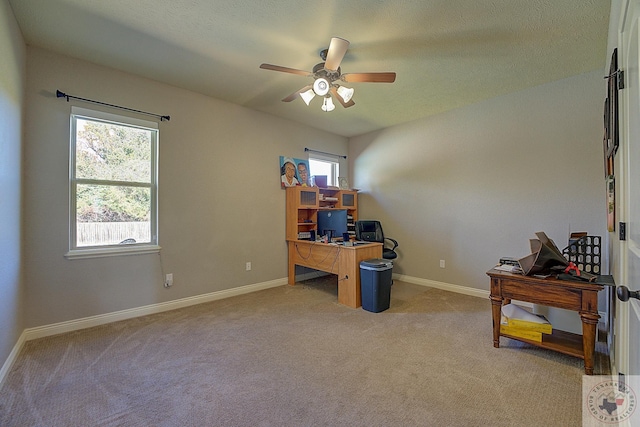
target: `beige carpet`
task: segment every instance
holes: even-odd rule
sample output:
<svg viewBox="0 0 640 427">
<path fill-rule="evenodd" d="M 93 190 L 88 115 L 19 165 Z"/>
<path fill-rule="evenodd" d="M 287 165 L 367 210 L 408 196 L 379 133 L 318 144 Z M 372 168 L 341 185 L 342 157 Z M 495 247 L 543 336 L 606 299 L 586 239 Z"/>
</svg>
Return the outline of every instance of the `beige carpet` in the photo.
<svg viewBox="0 0 640 427">
<path fill-rule="evenodd" d="M 333 279 L 317 279 L 294 287 L 284 286 L 196 306 L 27 342 L 0 392 L 0 426 L 452 426 L 581 426 L 581 379 L 584 367 L 581 360 L 503 339 L 500 350 L 492 347 L 490 301 L 482 299 L 399 282 L 392 287 L 391 308 L 379 314 L 338 305 L 336 283 Z"/>
</svg>

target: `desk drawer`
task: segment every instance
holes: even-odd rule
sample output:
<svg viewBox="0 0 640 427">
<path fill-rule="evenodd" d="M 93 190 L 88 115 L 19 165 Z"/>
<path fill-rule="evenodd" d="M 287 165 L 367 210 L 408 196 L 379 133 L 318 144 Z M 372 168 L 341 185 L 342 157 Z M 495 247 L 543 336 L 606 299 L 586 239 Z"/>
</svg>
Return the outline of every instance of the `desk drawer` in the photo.
<svg viewBox="0 0 640 427">
<path fill-rule="evenodd" d="M 507 280 L 500 280 L 501 294 L 503 298 L 524 301 L 548 306 L 573 310 L 580 310 L 582 306 L 581 295 L 581 290 L 569 289 L 552 285 L 531 283 L 525 283 Z"/>
</svg>

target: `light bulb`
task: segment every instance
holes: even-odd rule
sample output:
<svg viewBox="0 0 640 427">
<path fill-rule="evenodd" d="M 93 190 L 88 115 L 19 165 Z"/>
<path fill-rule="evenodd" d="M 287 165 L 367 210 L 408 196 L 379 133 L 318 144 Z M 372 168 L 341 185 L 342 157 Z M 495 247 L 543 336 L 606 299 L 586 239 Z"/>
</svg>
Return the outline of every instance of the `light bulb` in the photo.
<svg viewBox="0 0 640 427">
<path fill-rule="evenodd" d="M 317 96 L 323 96 L 325 95 L 329 92 L 330 86 L 329 82 L 325 79 L 323 78 L 320 78 L 316 79 L 313 85 L 313 90 Z"/>
<path fill-rule="evenodd" d="M 300 96 L 306 104 L 308 106 L 310 102 L 315 96 L 313 89 L 310 89 L 308 90 L 299 94 Z"/>
<path fill-rule="evenodd" d="M 338 87 L 337 92 L 343 100 L 346 103 L 350 101 L 354 93 L 354 89 L 352 88 L 348 88 L 343 86 L 339 86 L 341 87 Z"/>
<path fill-rule="evenodd" d="M 325 97 L 324 100 L 323 104 L 321 108 L 323 111 L 328 112 L 333 111 L 335 108 L 335 106 L 333 102 L 331 97 Z"/>
</svg>

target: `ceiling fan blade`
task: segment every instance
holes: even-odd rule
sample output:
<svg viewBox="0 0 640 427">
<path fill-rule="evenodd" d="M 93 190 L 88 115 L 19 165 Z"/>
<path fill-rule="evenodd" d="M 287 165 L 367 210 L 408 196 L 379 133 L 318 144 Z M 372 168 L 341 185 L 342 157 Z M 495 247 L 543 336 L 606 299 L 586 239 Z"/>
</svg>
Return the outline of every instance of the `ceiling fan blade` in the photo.
<svg viewBox="0 0 640 427">
<path fill-rule="evenodd" d="M 262 69 L 284 72 L 294 74 L 306 76 L 310 76 L 313 74 L 309 72 L 302 70 L 294 69 L 286 67 L 274 65 L 264 63 L 260 65 L 261 70 Z"/>
<path fill-rule="evenodd" d="M 349 102 L 344 102 L 341 96 L 337 93 L 337 88 L 332 86 L 330 89 L 330 91 L 334 98 L 338 100 L 339 104 L 340 102 L 344 108 L 347 108 L 352 106 L 356 104 L 355 103 L 352 98 L 351 100 L 350 98 Z"/>
<path fill-rule="evenodd" d="M 376 72 L 372 73 L 352 73 L 342 74 L 341 79 L 346 82 L 369 82 L 392 83 L 395 81 L 396 76 L 395 72 Z"/>
<path fill-rule="evenodd" d="M 296 99 L 299 94 L 305 92 L 313 87 L 311 86 L 313 85 L 308 85 L 291 94 L 283 99 L 281 100 L 284 102 L 290 102 Z"/>
<path fill-rule="evenodd" d="M 332 71 L 336 71 L 340 65 L 341 62 L 349 46 L 349 41 L 334 36 L 331 40 L 326 57 L 325 64 L 325 69 Z"/>
</svg>

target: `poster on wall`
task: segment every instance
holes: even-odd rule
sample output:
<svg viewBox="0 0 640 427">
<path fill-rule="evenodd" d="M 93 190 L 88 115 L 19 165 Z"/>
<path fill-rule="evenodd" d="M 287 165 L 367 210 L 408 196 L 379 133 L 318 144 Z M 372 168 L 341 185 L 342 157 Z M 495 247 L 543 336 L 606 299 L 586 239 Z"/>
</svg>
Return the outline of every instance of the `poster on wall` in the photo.
<svg viewBox="0 0 640 427">
<path fill-rule="evenodd" d="M 615 180 L 613 175 L 609 175 L 607 178 L 607 228 L 609 232 L 615 231 Z"/>
<path fill-rule="evenodd" d="M 309 164 L 308 160 L 292 158 L 290 157 L 280 156 L 280 174 L 281 188 L 297 186 L 299 185 L 304 186 L 310 186 Z"/>
<path fill-rule="evenodd" d="M 605 101 L 605 135 L 607 146 L 607 156 L 612 157 L 616 154 L 619 144 L 618 106 L 619 74 L 617 56 L 617 49 L 613 49 L 609 70 L 609 74 L 607 77 L 607 97 Z"/>
</svg>

